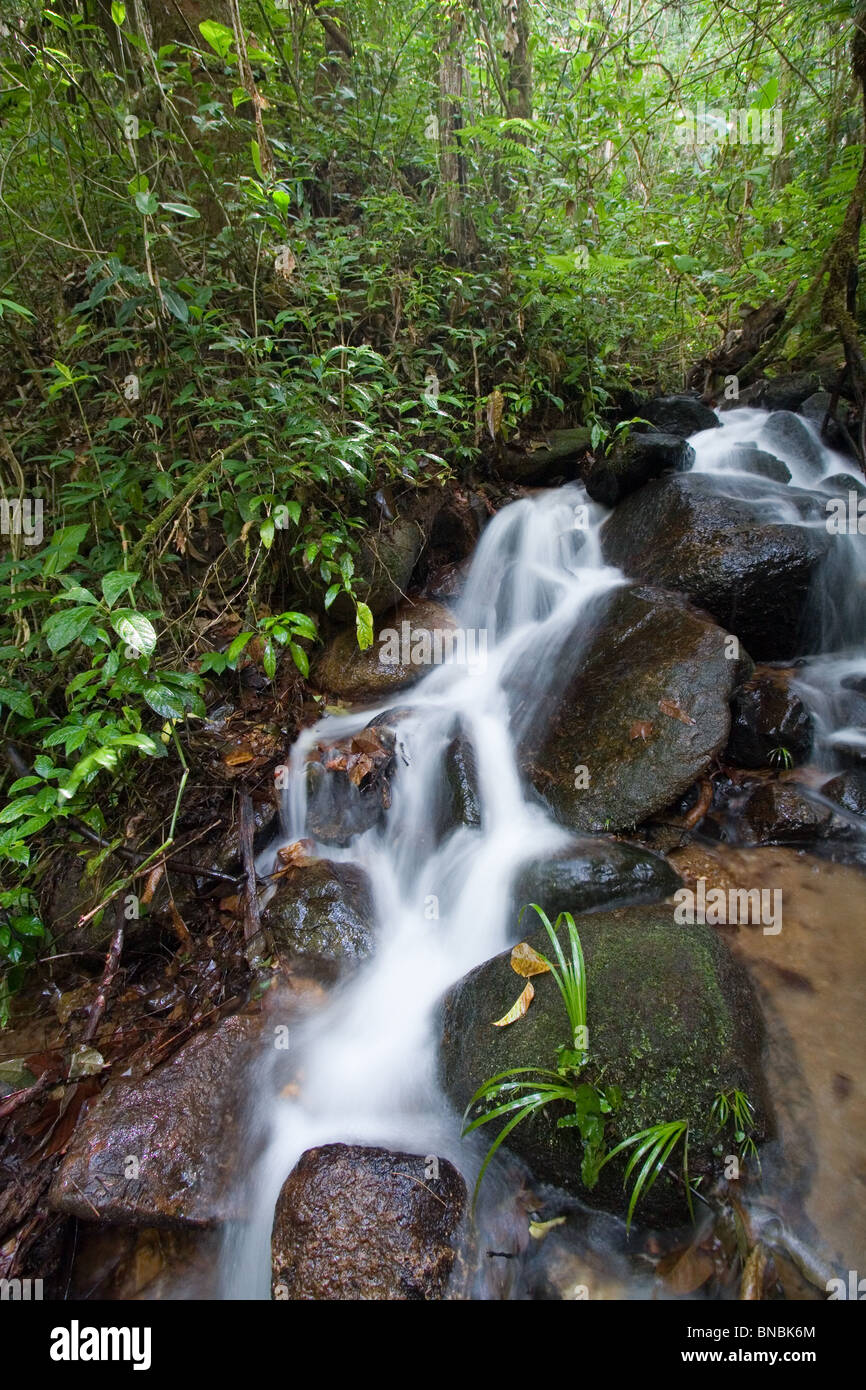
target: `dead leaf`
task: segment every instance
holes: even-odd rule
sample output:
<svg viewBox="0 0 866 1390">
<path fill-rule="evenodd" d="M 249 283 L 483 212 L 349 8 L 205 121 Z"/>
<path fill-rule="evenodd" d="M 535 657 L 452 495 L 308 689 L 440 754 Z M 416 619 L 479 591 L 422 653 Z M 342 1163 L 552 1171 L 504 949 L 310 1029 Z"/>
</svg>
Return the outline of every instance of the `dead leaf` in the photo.
<svg viewBox="0 0 866 1390">
<path fill-rule="evenodd" d="M 145 886 L 140 898 L 140 904 L 145 905 L 151 902 L 157 887 L 165 872 L 165 863 L 164 861 L 159 864 L 148 874 Z"/>
<path fill-rule="evenodd" d="M 528 982 L 520 996 L 511 1009 L 501 1018 L 490 1026 L 505 1027 L 524 1017 L 535 994 L 534 988 L 531 982 Z"/>
<path fill-rule="evenodd" d="M 231 750 L 223 755 L 223 761 L 226 766 L 235 766 L 244 764 L 253 760 L 255 755 L 245 744 Z"/>
<path fill-rule="evenodd" d="M 351 755 L 347 763 L 347 768 L 349 780 L 355 787 L 359 786 L 362 780 L 373 767 L 373 762 L 365 753 Z"/>
<path fill-rule="evenodd" d="M 504 398 L 500 390 L 496 389 L 488 396 L 486 415 L 489 433 L 494 441 L 499 437 L 504 410 Z"/>
<path fill-rule="evenodd" d="M 300 839 L 280 848 L 277 852 L 277 857 L 282 865 L 286 868 L 305 865 L 314 861 L 316 857 L 313 851 L 315 843 L 310 839 Z"/>
<path fill-rule="evenodd" d="M 532 1238 L 537 1240 L 541 1240 L 548 1234 L 550 1230 L 563 1224 L 567 1221 L 565 1216 L 560 1216 L 544 1222 L 531 1221 L 529 1225 L 529 1233 Z"/>
<path fill-rule="evenodd" d="M 675 701 L 668 699 L 661 699 L 658 703 L 659 709 L 670 718 L 676 719 L 685 724 L 690 725 L 695 725 L 696 721 L 687 714 Z"/>
<path fill-rule="evenodd" d="M 629 732 L 629 740 L 635 740 L 641 738 L 644 742 L 653 732 L 653 724 L 649 721 L 641 721 L 639 720 L 632 723 Z"/>
<path fill-rule="evenodd" d="M 542 973 L 549 973 L 551 967 L 527 942 L 520 942 L 513 947 L 511 955 L 511 968 L 519 975 L 525 978 Z"/>
<path fill-rule="evenodd" d="M 192 944 L 192 939 L 189 931 L 178 910 L 173 897 L 169 901 L 169 911 L 171 916 L 174 929 L 179 939 L 184 946 L 188 946 Z"/>
</svg>

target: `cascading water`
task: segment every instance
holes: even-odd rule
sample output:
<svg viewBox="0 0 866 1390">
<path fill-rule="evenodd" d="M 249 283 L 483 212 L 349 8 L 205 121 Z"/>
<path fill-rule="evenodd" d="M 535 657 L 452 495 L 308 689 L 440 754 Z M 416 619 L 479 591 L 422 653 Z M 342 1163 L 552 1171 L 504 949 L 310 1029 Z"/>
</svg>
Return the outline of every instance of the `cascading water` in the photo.
<svg viewBox="0 0 866 1390">
<path fill-rule="evenodd" d="M 385 715 L 385 707 L 324 719 L 294 744 L 283 810 L 283 843 L 312 839 L 316 854 L 361 865 L 371 881 L 377 926 L 375 953 L 291 1037 L 300 1080 L 300 1094 L 280 1099 L 264 1068 L 257 1102 L 262 1151 L 249 1187 L 253 1195 L 249 1220 L 226 1239 L 222 1292 L 231 1299 L 269 1296 L 269 1239 L 274 1206 L 281 1184 L 304 1150 L 326 1142 L 360 1142 L 447 1156 L 471 1179 L 473 1156 L 436 1084 L 436 1003 L 450 984 L 516 939 L 511 900 L 512 878 L 521 864 L 557 850 L 569 837 L 532 798 L 519 774 L 517 748 L 529 723 L 579 656 L 581 632 L 588 627 L 596 600 L 626 578 L 603 562 L 599 538 L 604 511 L 590 503 L 583 488 L 572 485 L 511 504 L 493 519 L 479 544 L 456 615 L 475 660 L 441 664 L 411 689 L 394 719 L 398 770 L 385 823 L 355 834 L 344 848 L 316 843 L 308 801 L 307 763 L 316 745 L 348 736 Z M 760 500 L 768 520 L 807 525 L 792 493 L 808 488 L 823 501 L 822 481 L 851 467 L 812 435 L 811 463 L 773 443 L 772 452 L 790 467 L 791 484 L 756 477 L 745 469 L 738 446 L 761 441 L 768 417 L 764 411 L 742 409 L 721 415 L 722 428 L 694 435 L 695 471 L 713 475 L 721 492 Z M 818 718 L 822 759 L 830 766 L 840 726 L 853 721 L 851 680 L 866 673 L 859 591 L 866 576 L 862 543 L 845 552 L 843 567 L 859 593 L 835 605 L 836 652 L 813 657 L 801 670 L 800 688 Z M 458 733 L 471 747 L 477 772 L 481 824 L 459 826 L 439 840 L 431 830 L 443 799 L 446 752 Z M 258 866 L 267 874 L 279 847 L 273 844 Z M 814 601 L 825 606 L 839 597 L 825 588 Z M 866 736 L 853 728 L 845 733 L 851 743 Z"/>
<path fill-rule="evenodd" d="M 515 689 L 530 688 L 535 702 L 558 680 L 563 644 L 578 644 L 582 614 L 624 577 L 602 561 L 597 529 L 604 515 L 577 485 L 516 502 L 496 515 L 480 542 L 456 616 L 475 660 L 438 666 L 410 691 L 411 710 L 397 725 L 397 755 L 401 763 L 386 824 L 355 836 L 347 849 L 317 846 L 322 855 L 363 865 L 372 883 L 377 923 L 376 954 L 292 1042 L 304 1076 L 298 1099 L 269 1101 L 269 1138 L 255 1178 L 255 1214 L 243 1233 L 233 1238 L 226 1262 L 225 1291 L 228 1297 L 267 1297 L 269 1289 L 268 1243 L 275 1199 L 284 1178 L 305 1148 L 330 1141 L 362 1141 L 458 1158 L 459 1128 L 437 1092 L 433 1011 L 446 986 L 514 939 L 509 913 L 511 879 L 522 863 L 558 848 L 569 836 L 528 799 L 515 762 L 516 735 L 527 716 L 525 703 L 513 699 Z M 431 843 L 430 827 L 443 789 L 444 754 L 459 728 L 471 746 L 477 771 L 481 827 L 458 827 L 439 844 Z M 306 763 L 315 744 L 353 734 L 376 718 L 376 710 L 325 720 L 299 737 L 293 749 L 284 809 L 286 841 L 312 838 L 308 821 Z M 276 846 L 262 867 L 269 870 Z"/>
</svg>

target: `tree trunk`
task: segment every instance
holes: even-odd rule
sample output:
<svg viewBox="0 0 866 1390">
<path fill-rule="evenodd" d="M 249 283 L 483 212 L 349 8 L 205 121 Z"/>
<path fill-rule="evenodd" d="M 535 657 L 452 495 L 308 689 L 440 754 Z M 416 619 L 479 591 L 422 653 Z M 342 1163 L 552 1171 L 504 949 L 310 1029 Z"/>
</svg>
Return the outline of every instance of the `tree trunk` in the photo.
<svg viewBox="0 0 866 1390">
<path fill-rule="evenodd" d="M 462 127 L 462 102 L 464 79 L 462 52 L 464 18 L 454 0 L 443 0 L 440 10 L 442 36 L 439 46 L 439 155 L 440 179 L 445 197 L 448 244 L 460 261 L 465 260 L 477 244 L 475 230 L 466 205 L 466 180 L 464 156 L 459 141 L 459 134 Z"/>
</svg>

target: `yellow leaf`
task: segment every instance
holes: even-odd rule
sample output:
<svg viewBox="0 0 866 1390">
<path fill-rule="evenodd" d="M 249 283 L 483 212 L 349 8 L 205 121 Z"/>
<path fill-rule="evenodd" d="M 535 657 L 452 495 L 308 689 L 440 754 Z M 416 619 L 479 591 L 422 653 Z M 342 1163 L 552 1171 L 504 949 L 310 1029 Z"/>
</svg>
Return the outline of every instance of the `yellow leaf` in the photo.
<svg viewBox="0 0 866 1390">
<path fill-rule="evenodd" d="M 494 1022 L 491 1026 L 500 1027 L 505 1027 L 517 1021 L 525 1015 L 534 996 L 535 992 L 532 983 L 528 982 L 520 996 L 511 1009 L 500 1019 Z"/>
<path fill-rule="evenodd" d="M 550 968 L 546 961 L 526 942 L 521 942 L 514 946 L 511 955 L 511 968 L 519 975 L 526 978 L 535 975 L 549 972 Z"/>
<path fill-rule="evenodd" d="M 496 389 L 489 396 L 487 402 L 487 423 L 491 438 L 495 441 L 499 434 L 504 411 L 504 398 L 500 390 Z"/>
<path fill-rule="evenodd" d="M 564 1224 L 566 1220 L 566 1216 L 560 1216 L 544 1222 L 532 1221 L 529 1225 L 529 1233 L 532 1238 L 538 1240 L 542 1240 L 548 1233 L 552 1229 L 560 1225 Z"/>
</svg>

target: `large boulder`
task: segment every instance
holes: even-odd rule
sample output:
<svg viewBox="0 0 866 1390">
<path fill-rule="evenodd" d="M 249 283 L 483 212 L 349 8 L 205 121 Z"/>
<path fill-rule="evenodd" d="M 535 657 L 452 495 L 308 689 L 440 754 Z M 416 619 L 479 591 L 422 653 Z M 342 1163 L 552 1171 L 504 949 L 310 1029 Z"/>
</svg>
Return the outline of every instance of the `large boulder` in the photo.
<svg viewBox="0 0 866 1390">
<path fill-rule="evenodd" d="M 305 1152 L 283 1185 L 276 1207 L 272 1236 L 272 1293 L 277 1300 L 440 1300 L 445 1294 L 455 1255 L 455 1239 L 466 1202 L 466 1185 L 454 1166 L 443 1158 L 394 1152 L 381 1148 L 331 1144 Z"/>
<path fill-rule="evenodd" d="M 639 413 L 660 431 L 685 438 L 704 430 L 719 427 L 719 422 L 714 412 L 696 396 L 682 395 L 675 395 L 666 397 L 660 397 L 641 407 Z"/>
<path fill-rule="evenodd" d="M 615 442 L 609 454 L 600 454 L 595 460 L 585 478 L 586 490 L 592 499 L 607 506 L 614 506 L 625 496 L 665 471 L 684 472 L 691 468 L 695 458 L 694 449 L 677 435 L 653 432 L 631 434 L 629 438 Z"/>
<path fill-rule="evenodd" d="M 348 844 L 354 836 L 382 823 L 391 802 L 391 777 L 395 762 L 397 716 L 405 717 L 409 710 L 391 711 L 355 734 L 319 744 L 311 751 L 306 767 L 307 825 L 309 833 L 322 843 L 341 847 Z"/>
<path fill-rule="evenodd" d="M 614 839 L 583 837 L 576 839 L 556 854 L 526 865 L 520 870 L 514 883 L 513 900 L 516 912 L 531 902 L 540 905 L 553 921 L 560 912 L 581 913 L 597 907 L 659 901 L 673 894 L 682 884 L 679 876 L 664 857 L 640 846 Z"/>
<path fill-rule="evenodd" d="M 603 526 L 602 541 L 606 558 L 636 578 L 684 593 L 740 639 L 754 658 L 772 660 L 804 651 L 807 604 L 813 583 L 833 547 L 820 503 L 810 494 L 789 487 L 785 495 L 805 521 L 821 522 L 820 527 L 769 521 L 760 480 L 738 479 L 738 498 L 721 494 L 717 480 L 704 473 L 656 479 L 623 501 Z"/>
<path fill-rule="evenodd" d="M 329 960 L 348 961 L 363 959 L 371 954 L 374 946 L 375 912 L 371 887 L 367 874 L 359 865 L 302 856 L 299 862 L 289 865 L 277 880 L 276 890 L 262 917 L 263 926 L 269 930 L 278 954 L 293 961 L 300 956 L 313 956 Z"/>
<path fill-rule="evenodd" d="M 237 1014 L 200 1033 L 146 1075 L 111 1080 L 78 1124 L 50 1191 L 50 1206 L 79 1220 L 152 1227 L 204 1227 L 240 1216 L 238 1188 L 244 1144 L 245 1104 L 249 1097 L 249 1067 L 260 1051 L 267 1014 Z M 274 1017 L 288 1017 L 295 1004 L 286 1004 Z"/>
<path fill-rule="evenodd" d="M 755 675 L 736 692 L 732 704 L 732 724 L 726 759 L 739 767 L 753 769 L 769 767 L 784 760 L 784 749 L 788 752 L 792 763 L 803 763 L 811 752 L 814 734 L 814 719 L 799 696 L 791 690 L 785 672 L 766 672 Z"/>
<path fill-rule="evenodd" d="M 729 699 L 743 669 L 738 659 L 727 655 L 735 646 L 721 629 L 672 595 L 650 590 L 619 588 L 597 611 L 586 645 L 578 652 L 572 677 L 558 693 L 552 709 L 540 709 L 534 728 L 522 750 L 522 762 L 532 782 L 562 824 L 581 831 L 626 830 L 665 808 L 706 771 L 715 755 L 726 745 L 730 724 Z"/>
<path fill-rule="evenodd" d="M 838 378 L 838 368 L 822 368 L 813 370 L 786 374 L 760 380 L 740 391 L 738 398 L 730 403 L 730 408 L 745 406 L 760 407 L 769 411 L 798 411 L 808 397 L 821 388 L 826 388 Z"/>
<path fill-rule="evenodd" d="M 820 445 L 801 417 L 791 411 L 777 411 L 770 414 L 760 433 L 760 442 L 774 454 L 779 455 L 787 462 L 805 466 L 809 473 L 816 478 L 820 477 L 824 467 L 822 450 Z"/>
<path fill-rule="evenodd" d="M 856 768 L 841 772 L 826 782 L 821 789 L 822 795 L 834 802 L 852 815 L 866 816 L 866 769 Z"/>
<path fill-rule="evenodd" d="M 589 453 L 591 442 L 591 430 L 581 427 L 551 431 L 543 441 L 534 441 L 524 449 L 507 448 L 498 465 L 500 474 L 508 480 L 525 484 L 546 484 L 555 479 L 573 479 L 576 475 L 579 461 Z"/>
<path fill-rule="evenodd" d="M 713 1172 L 716 1137 L 710 1113 L 716 1092 L 735 1086 L 745 1091 L 755 1105 L 759 1136 L 767 1123 L 761 1065 L 762 1021 L 748 981 L 718 934 L 707 925 L 677 926 L 671 909 L 635 907 L 580 917 L 578 925 L 587 968 L 587 1008 L 590 1060 L 583 1079 L 622 1088 L 622 1106 L 607 1120 L 607 1147 L 653 1124 L 681 1119 L 689 1120 L 689 1164 L 692 1177 Z M 449 991 L 442 1005 L 441 1077 L 447 1093 L 461 1114 L 475 1091 L 486 1079 L 513 1067 L 552 1067 L 558 1045 L 568 1043 L 568 1018 L 553 978 L 544 974 L 533 977 L 535 997 L 524 1017 L 508 1027 L 491 1027 L 513 1003 L 523 983 L 512 970 L 508 951 L 474 969 Z M 628 1195 L 623 1189 L 624 1160 L 612 1160 L 591 1192 L 580 1178 L 581 1144 L 576 1130 L 555 1125 L 568 1108 L 561 1104 L 515 1126 L 505 1144 L 529 1165 L 536 1177 L 562 1187 L 590 1204 L 620 1215 L 627 1209 Z M 688 1219 L 681 1187 L 664 1175 L 638 1209 L 638 1219 L 659 1224 L 679 1223 Z M 551 952 L 549 938 L 525 920 L 528 943 L 546 956 Z M 480 1130 L 490 1145 L 508 1116 Z M 559 938 L 568 955 L 567 935 L 563 926 Z"/>
<path fill-rule="evenodd" d="M 311 672 L 311 683 L 315 688 L 351 701 L 380 701 L 416 682 L 435 664 L 441 664 L 450 652 L 457 623 L 450 611 L 431 599 L 405 603 L 381 618 L 375 628 L 373 644 L 363 652 L 359 647 L 354 626 L 344 630 L 331 639 L 315 662 Z"/>
</svg>

